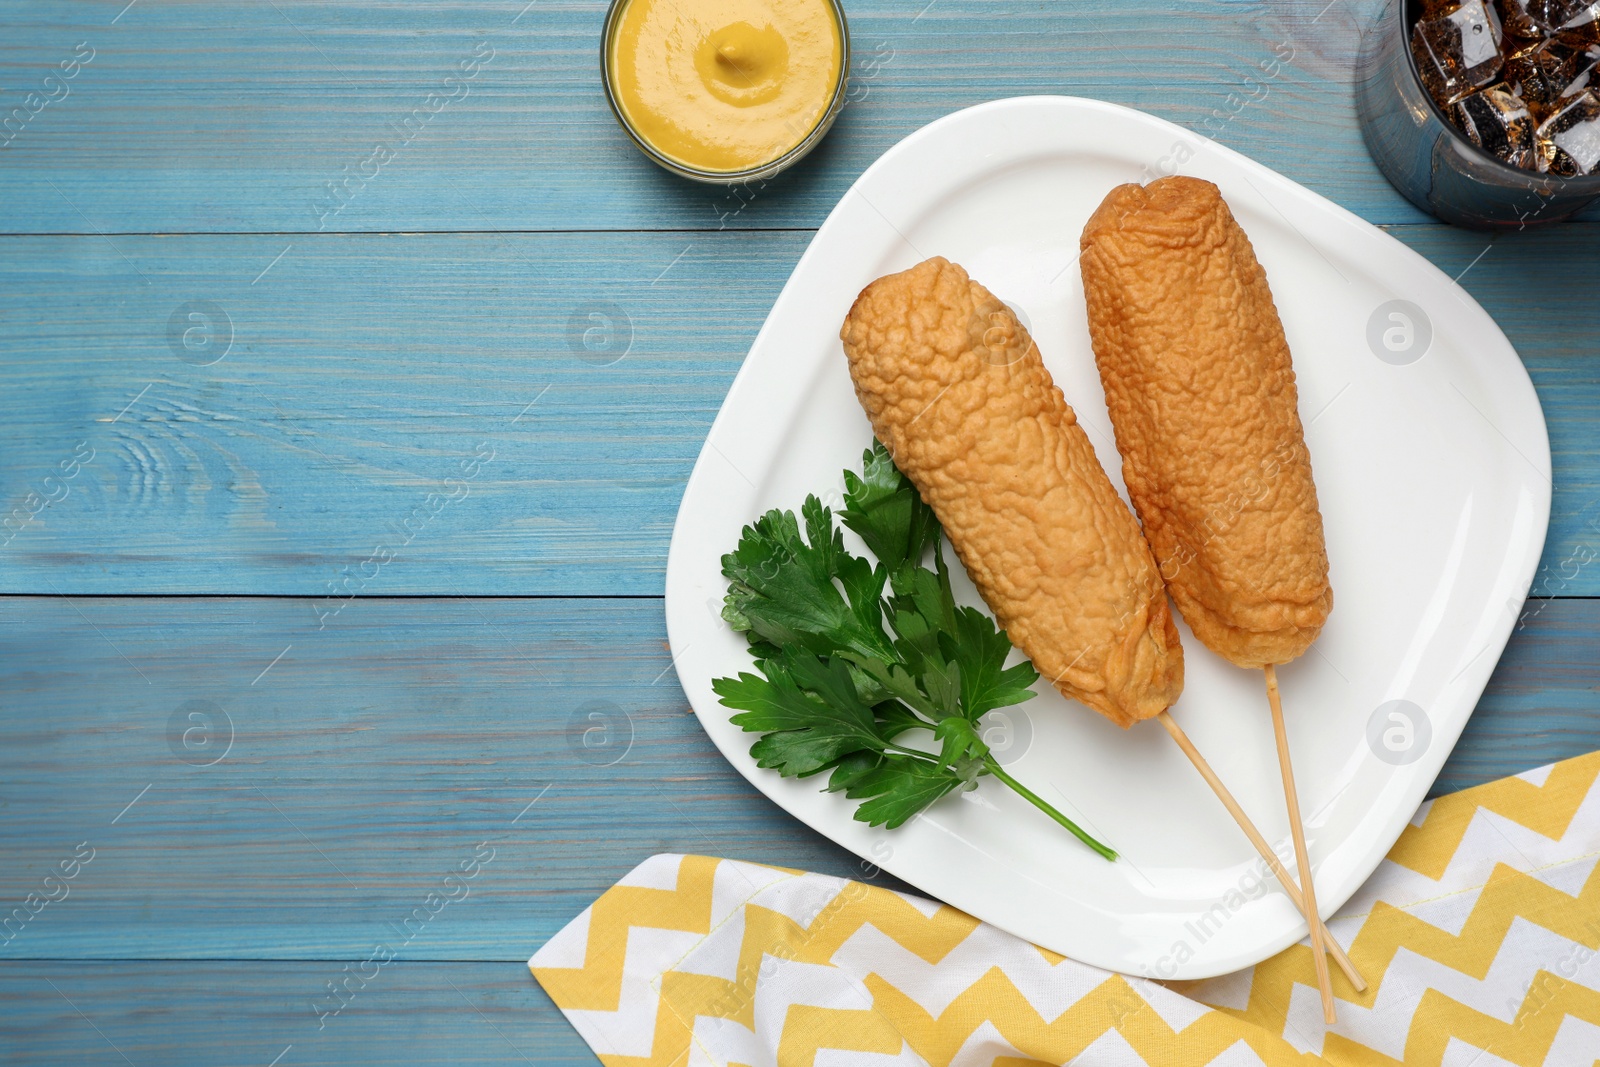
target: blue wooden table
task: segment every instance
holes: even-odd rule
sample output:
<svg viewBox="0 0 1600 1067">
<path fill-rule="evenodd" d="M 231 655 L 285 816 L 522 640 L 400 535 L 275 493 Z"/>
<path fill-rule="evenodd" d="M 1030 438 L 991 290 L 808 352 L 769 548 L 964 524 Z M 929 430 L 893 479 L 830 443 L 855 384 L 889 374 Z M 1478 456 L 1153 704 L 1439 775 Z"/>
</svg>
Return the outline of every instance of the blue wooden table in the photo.
<svg viewBox="0 0 1600 1067">
<path fill-rule="evenodd" d="M 908 131 L 962 106 L 1017 93 L 1075 93 L 1138 107 L 1216 137 L 1386 228 L 1458 279 L 1497 319 L 1528 365 L 1549 418 L 1556 477 L 1547 556 L 1522 623 L 1437 791 L 1445 791 L 1599 747 L 1600 538 L 1600 223 L 1585 222 L 1493 239 L 1431 223 L 1391 191 L 1363 152 L 1351 104 L 1351 62 L 1375 0 L 1133 0 L 1113 6 L 1058 0 L 849 0 L 858 97 L 814 156 L 754 196 L 683 183 L 648 164 L 614 126 L 597 82 L 601 0 L 445 0 L 429 4 L 289 0 L 0 0 L 0 915 L 0 1062 L 15 1064 L 592 1063 L 523 966 L 528 954 L 623 872 L 654 851 L 692 851 L 854 874 L 856 862 L 765 802 L 725 764 L 696 725 L 669 665 L 660 593 L 669 532 L 686 477 L 740 360 L 812 231 L 859 171 Z M 1289 50 L 1294 58 L 1264 82 L 1258 65 Z"/>
</svg>

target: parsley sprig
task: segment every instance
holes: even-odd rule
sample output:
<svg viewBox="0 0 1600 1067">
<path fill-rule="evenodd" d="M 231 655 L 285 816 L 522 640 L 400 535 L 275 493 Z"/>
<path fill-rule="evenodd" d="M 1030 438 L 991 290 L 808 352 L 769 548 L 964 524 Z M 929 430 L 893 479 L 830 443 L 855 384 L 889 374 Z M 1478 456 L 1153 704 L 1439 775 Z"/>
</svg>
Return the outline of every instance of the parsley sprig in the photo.
<svg viewBox="0 0 1600 1067">
<path fill-rule="evenodd" d="M 744 530 L 736 550 L 722 558 L 723 572 L 730 582 L 722 617 L 747 637 L 757 672 L 713 681 L 714 689 L 741 729 L 761 735 L 750 748 L 759 765 L 791 778 L 830 772 L 826 789 L 860 801 L 856 819 L 894 829 L 953 790 L 975 788 L 980 776 L 994 775 L 1109 861 L 1117 854 L 1004 771 L 983 739 L 979 719 L 989 711 L 1031 700 L 1038 674 L 1027 660 L 1006 668 L 1011 643 L 984 612 L 954 603 L 938 520 L 877 441 L 864 455 L 862 475 L 845 471 L 844 506 L 838 517 L 871 551 L 878 563 L 848 552 L 830 508 L 808 495 L 798 519 L 792 511 L 771 510 Z M 918 730 L 931 733 L 937 754 L 900 743 Z"/>
</svg>

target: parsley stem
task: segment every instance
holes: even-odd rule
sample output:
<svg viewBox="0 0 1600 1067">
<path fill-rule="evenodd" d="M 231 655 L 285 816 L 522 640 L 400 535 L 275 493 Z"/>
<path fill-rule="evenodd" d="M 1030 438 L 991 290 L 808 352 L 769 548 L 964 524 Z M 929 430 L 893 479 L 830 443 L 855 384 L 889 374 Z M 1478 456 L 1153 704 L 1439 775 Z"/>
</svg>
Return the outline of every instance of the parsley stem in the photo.
<svg viewBox="0 0 1600 1067">
<path fill-rule="evenodd" d="M 986 769 L 1020 795 L 1064 827 L 1086 845 L 1106 859 L 1114 862 L 1118 857 L 1116 852 L 1087 833 L 1071 820 L 1007 773 L 991 755 L 984 758 Z"/>
</svg>

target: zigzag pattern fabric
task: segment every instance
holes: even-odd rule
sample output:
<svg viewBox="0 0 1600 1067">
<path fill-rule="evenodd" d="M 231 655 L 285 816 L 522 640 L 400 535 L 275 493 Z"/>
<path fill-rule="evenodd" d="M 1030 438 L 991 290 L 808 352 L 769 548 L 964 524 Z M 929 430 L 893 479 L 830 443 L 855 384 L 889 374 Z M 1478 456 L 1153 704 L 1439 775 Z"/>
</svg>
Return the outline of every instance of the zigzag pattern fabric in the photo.
<svg viewBox="0 0 1600 1067">
<path fill-rule="evenodd" d="M 1600 1051 L 1600 762 L 1600 751 L 1424 804 L 1372 878 L 1329 924 L 1371 986 L 1359 996 L 1335 970 L 1340 1021 L 1330 1029 L 1322 1021 L 1309 946 L 1303 942 L 1246 971 L 1204 982 L 1168 985 L 1103 971 L 1046 951 L 936 902 L 833 877 L 706 857 L 659 855 L 645 861 L 551 939 L 530 961 L 531 972 L 607 1067 L 947 1067 L 1015 1067 L 1035 1063 L 1097 1067 L 1507 1067 L 1597 1067 Z"/>
</svg>

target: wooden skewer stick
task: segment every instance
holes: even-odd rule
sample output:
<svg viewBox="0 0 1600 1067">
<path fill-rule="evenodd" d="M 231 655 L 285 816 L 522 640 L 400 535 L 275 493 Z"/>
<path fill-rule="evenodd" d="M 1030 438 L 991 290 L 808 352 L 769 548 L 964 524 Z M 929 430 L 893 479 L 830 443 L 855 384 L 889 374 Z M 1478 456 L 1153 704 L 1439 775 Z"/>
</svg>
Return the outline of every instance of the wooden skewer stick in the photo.
<svg viewBox="0 0 1600 1067">
<path fill-rule="evenodd" d="M 1279 763 L 1304 904 L 1303 911 L 1307 915 L 1316 974 L 1326 1024 L 1331 1026 L 1337 1021 L 1335 1006 L 1325 955 L 1324 930 L 1318 916 L 1313 877 L 1307 849 L 1281 704 L 1281 698 L 1274 664 L 1267 664 L 1263 669 L 1271 713 Z"/>
<path fill-rule="evenodd" d="M 1306 911 L 1304 898 L 1297 886 L 1264 838 L 1186 734 L 1166 710 L 1156 716 L 1222 803 L 1279 881 L 1291 901 L 1305 915 Z M 1324 927 L 1325 948 L 1358 993 L 1366 991 L 1367 985 L 1336 940 Z M 1321 923 L 1320 916 L 1308 916 L 1308 923 Z"/>
</svg>

